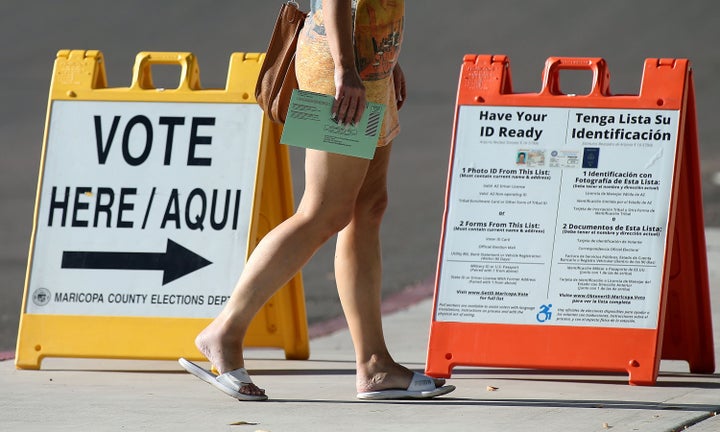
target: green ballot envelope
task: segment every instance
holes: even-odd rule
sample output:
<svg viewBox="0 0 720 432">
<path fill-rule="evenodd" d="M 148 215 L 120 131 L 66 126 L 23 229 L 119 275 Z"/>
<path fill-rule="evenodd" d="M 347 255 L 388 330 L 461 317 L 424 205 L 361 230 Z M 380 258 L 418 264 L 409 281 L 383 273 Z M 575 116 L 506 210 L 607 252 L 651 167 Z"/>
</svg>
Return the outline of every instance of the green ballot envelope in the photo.
<svg viewBox="0 0 720 432">
<path fill-rule="evenodd" d="M 331 118 L 331 109 L 335 97 L 301 90 L 294 90 L 292 94 L 288 112 L 280 142 L 289 145 L 326 151 L 351 156 L 372 159 L 376 148 L 385 110 L 385 105 L 369 102 L 359 123 L 354 126 L 347 126 L 339 124 Z"/>
</svg>

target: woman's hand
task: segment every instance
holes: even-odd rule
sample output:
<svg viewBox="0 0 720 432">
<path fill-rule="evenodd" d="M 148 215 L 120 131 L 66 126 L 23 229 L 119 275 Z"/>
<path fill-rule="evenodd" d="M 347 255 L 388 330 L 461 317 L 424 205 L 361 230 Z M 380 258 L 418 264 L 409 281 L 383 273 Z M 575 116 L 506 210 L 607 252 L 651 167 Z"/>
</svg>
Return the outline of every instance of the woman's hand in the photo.
<svg viewBox="0 0 720 432">
<path fill-rule="evenodd" d="M 406 83 L 404 73 L 401 68 L 398 62 L 393 69 L 393 80 L 395 88 L 396 101 L 398 111 L 402 106 L 406 98 Z"/>
<path fill-rule="evenodd" d="M 339 124 L 347 125 L 348 124 L 354 125 L 359 122 L 366 107 L 366 101 L 365 88 L 355 67 L 349 68 L 336 68 L 334 76 L 336 91 L 335 100 L 333 104 L 332 111 L 333 118 L 337 120 Z"/>
</svg>

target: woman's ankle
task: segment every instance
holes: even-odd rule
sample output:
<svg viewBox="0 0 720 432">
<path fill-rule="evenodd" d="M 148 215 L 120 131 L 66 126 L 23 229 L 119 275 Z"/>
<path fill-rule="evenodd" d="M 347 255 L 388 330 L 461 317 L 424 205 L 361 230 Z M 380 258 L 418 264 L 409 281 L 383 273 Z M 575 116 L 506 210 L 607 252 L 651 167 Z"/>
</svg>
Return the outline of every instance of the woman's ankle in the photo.
<svg viewBox="0 0 720 432">
<path fill-rule="evenodd" d="M 233 332 L 228 332 L 218 323 L 214 321 L 196 336 L 195 340 L 195 344 L 198 349 L 212 364 L 220 373 L 222 373 L 242 367 L 244 367 L 244 363 L 242 345 L 242 338 Z"/>
</svg>

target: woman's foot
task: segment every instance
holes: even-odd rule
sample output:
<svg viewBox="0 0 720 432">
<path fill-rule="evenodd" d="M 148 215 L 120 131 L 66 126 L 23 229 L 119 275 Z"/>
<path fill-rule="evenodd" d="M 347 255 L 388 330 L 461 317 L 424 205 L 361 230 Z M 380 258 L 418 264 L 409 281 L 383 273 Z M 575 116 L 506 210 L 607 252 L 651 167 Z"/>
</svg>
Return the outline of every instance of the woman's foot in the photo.
<svg viewBox="0 0 720 432">
<path fill-rule="evenodd" d="M 363 363 L 359 363 L 357 369 L 356 382 L 357 392 L 362 393 L 373 392 L 392 389 L 407 389 L 411 382 L 414 372 L 390 359 L 388 360 L 383 360 L 373 356 L 370 361 Z M 445 380 L 433 378 L 435 387 L 440 387 L 445 384 Z"/>
<path fill-rule="evenodd" d="M 237 336 L 237 333 L 229 332 L 224 330 L 219 318 L 217 318 L 196 337 L 195 344 L 199 351 L 203 353 L 214 367 L 221 374 L 244 367 L 244 361 L 242 347 L 242 337 Z M 239 393 L 255 396 L 260 396 L 265 394 L 265 390 L 258 387 L 252 383 L 243 383 L 238 389 Z"/>
</svg>

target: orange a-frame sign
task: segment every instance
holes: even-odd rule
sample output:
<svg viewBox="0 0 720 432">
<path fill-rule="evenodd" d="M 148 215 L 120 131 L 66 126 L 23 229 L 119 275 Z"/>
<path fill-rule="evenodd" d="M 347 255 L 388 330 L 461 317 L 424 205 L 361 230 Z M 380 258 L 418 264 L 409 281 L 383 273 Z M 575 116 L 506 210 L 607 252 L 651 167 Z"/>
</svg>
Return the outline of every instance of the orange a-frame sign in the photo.
<svg viewBox="0 0 720 432">
<path fill-rule="evenodd" d="M 686 360 L 694 373 L 712 373 L 715 366 L 711 322 L 708 273 L 701 197 L 696 115 L 692 71 L 687 59 L 646 59 L 639 95 L 611 95 L 606 62 L 600 58 L 548 58 L 540 93 L 513 93 L 508 57 L 500 55 L 466 55 L 459 82 L 426 370 L 431 376 L 448 377 L 457 365 L 613 372 L 628 372 L 630 385 L 654 385 L 661 359 Z M 560 84 L 561 70 L 592 71 L 592 90 L 586 95 L 563 94 Z"/>
</svg>

